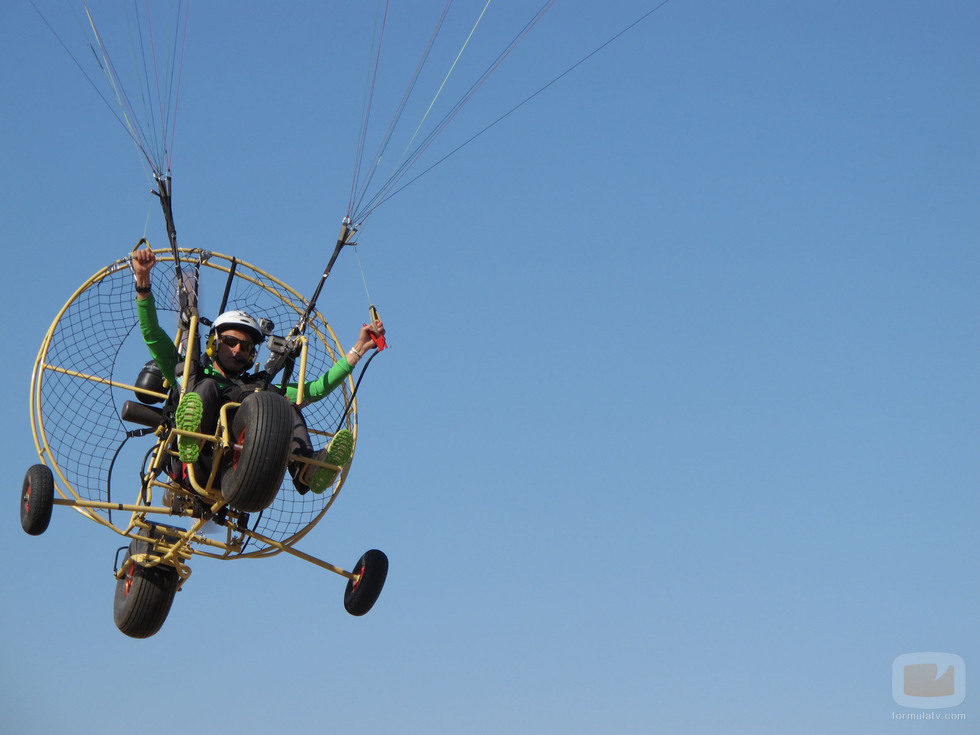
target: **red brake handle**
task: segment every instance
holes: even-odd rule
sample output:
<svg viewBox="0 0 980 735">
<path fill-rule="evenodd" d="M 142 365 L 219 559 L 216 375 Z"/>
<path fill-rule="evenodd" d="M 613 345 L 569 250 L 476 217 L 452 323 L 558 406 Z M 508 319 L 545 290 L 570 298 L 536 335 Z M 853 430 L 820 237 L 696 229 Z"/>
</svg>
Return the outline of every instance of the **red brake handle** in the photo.
<svg viewBox="0 0 980 735">
<path fill-rule="evenodd" d="M 380 335 L 370 331 L 370 335 L 378 351 L 384 350 L 387 346 L 387 345 L 384 335 Z M 370 316 L 372 325 L 381 321 L 376 307 L 372 304 L 369 309 Z M 370 326 L 365 324 L 362 326 Z"/>
<path fill-rule="evenodd" d="M 387 344 L 384 335 L 379 335 L 373 332 L 369 332 L 370 336 L 376 347 L 379 351 L 384 350 L 387 346 Z M 364 326 L 369 326 L 365 324 Z"/>
</svg>

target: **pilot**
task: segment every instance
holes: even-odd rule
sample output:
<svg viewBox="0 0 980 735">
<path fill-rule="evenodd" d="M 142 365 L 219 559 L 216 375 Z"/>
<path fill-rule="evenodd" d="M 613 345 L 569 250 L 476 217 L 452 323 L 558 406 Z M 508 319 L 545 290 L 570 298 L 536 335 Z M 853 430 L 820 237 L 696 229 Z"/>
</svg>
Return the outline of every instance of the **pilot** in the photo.
<svg viewBox="0 0 980 735">
<path fill-rule="evenodd" d="M 221 405 L 230 402 L 240 402 L 250 393 L 258 389 L 263 377 L 250 372 L 264 335 L 257 321 L 243 310 L 223 312 L 212 324 L 207 351 L 209 359 L 195 365 L 189 380 L 190 390 L 182 396 L 175 412 L 175 423 L 179 430 L 208 434 L 215 434 Z M 177 385 L 176 366 L 183 361 L 169 335 L 159 326 L 151 286 L 150 272 L 157 260 L 149 248 L 141 248 L 133 252 L 132 267 L 136 284 L 136 303 L 142 336 L 163 377 L 172 385 Z M 292 401 L 294 418 L 291 452 L 343 468 L 349 463 L 353 452 L 353 434 L 346 428 L 337 432 L 326 447 L 315 453 L 305 422 L 295 400 L 297 393 L 296 387 L 287 385 L 286 396 Z M 309 403 L 322 399 L 342 383 L 365 353 L 377 346 L 373 337 L 385 334 L 383 324 L 377 323 L 362 328 L 354 346 L 317 380 L 304 383 L 304 402 Z M 306 463 L 292 462 L 289 470 L 298 491 L 321 493 L 333 484 L 339 471 Z M 199 458 L 202 443 L 191 437 L 178 438 L 178 454 L 182 462 L 193 463 Z"/>
</svg>

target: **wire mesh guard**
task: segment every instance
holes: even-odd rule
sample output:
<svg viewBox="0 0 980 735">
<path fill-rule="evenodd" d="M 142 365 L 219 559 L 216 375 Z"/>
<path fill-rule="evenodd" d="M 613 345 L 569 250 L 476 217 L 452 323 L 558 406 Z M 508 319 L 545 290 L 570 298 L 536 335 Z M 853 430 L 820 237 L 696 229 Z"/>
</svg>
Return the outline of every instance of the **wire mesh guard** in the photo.
<svg viewBox="0 0 980 735">
<path fill-rule="evenodd" d="M 120 419 L 123 402 L 134 399 L 133 392 L 118 385 L 132 386 L 149 355 L 140 335 L 131 271 L 125 258 L 96 273 L 77 291 L 54 320 L 39 353 L 30 390 L 37 450 L 78 500 L 133 503 L 140 490 L 140 468 L 120 458 L 110 476 L 112 461 L 132 428 Z M 254 266 L 238 261 L 231 281 L 226 309 L 240 309 L 275 323 L 275 334 L 285 334 L 303 312 L 307 303 L 297 292 Z M 288 542 L 317 522 L 341 486 L 343 476 L 332 493 L 299 495 L 287 474 L 273 505 L 251 519 L 249 529 L 278 542 Z M 180 250 L 185 283 L 195 274 L 198 280 L 199 314 L 214 319 L 230 275 L 231 257 L 197 250 Z M 176 271 L 170 251 L 156 251 L 158 264 L 151 272 L 154 297 L 161 326 L 175 334 L 180 310 Z M 342 348 L 329 325 L 318 312 L 312 316 L 308 330 L 307 380 L 315 379 L 330 368 Z M 316 446 L 338 427 L 351 386 L 349 378 L 338 390 L 302 410 Z M 153 447 L 155 436 L 132 440 L 143 454 Z M 110 511 L 88 510 L 113 526 Z M 252 543 L 248 555 L 260 554 L 271 547 Z M 354 431 L 357 411 L 352 410 L 346 425 Z"/>
</svg>

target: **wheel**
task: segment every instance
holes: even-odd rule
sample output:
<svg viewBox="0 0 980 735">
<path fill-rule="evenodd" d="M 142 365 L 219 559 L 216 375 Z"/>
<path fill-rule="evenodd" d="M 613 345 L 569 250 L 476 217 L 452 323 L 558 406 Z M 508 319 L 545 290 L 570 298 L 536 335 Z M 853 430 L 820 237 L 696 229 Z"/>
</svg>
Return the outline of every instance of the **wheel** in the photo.
<svg viewBox="0 0 980 735">
<path fill-rule="evenodd" d="M 126 635 L 135 638 L 145 638 L 153 635 L 161 628 L 169 612 L 179 584 L 179 576 L 175 568 L 163 564 L 152 567 L 143 567 L 132 560 L 131 555 L 150 552 L 150 543 L 139 540 L 132 540 L 124 565 L 125 575 L 117 581 L 114 599 L 113 613 L 116 626 Z"/>
<path fill-rule="evenodd" d="M 29 467 L 24 480 L 20 505 L 20 515 L 22 526 L 25 532 L 31 535 L 39 535 L 45 531 L 49 524 L 53 507 L 54 485 L 53 475 L 50 469 L 45 465 L 37 464 Z"/>
<path fill-rule="evenodd" d="M 280 394 L 269 391 L 260 391 L 247 396 L 235 413 L 231 428 L 231 434 L 236 446 L 230 453 L 220 478 L 222 495 L 232 508 L 248 512 L 262 511 L 272 503 L 283 480 L 289 456 L 293 422 L 292 408 L 288 400 Z"/>
<path fill-rule="evenodd" d="M 380 594 L 386 579 L 388 568 L 388 560 L 385 554 L 379 550 L 373 549 L 366 552 L 358 561 L 354 569 L 354 573 L 360 576 L 357 580 L 349 580 L 345 591 L 344 602 L 345 609 L 352 615 L 359 616 L 366 614 L 374 605 Z"/>
</svg>

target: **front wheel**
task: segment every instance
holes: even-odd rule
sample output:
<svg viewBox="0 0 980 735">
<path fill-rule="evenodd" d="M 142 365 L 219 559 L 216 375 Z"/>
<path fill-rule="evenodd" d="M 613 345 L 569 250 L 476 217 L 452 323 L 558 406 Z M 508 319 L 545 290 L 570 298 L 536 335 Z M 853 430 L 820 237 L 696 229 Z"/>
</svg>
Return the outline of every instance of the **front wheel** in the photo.
<svg viewBox="0 0 980 735">
<path fill-rule="evenodd" d="M 272 391 L 260 391 L 248 395 L 237 410 L 231 426 L 231 436 L 235 443 L 222 473 L 220 481 L 223 497 L 232 508 L 247 512 L 258 512 L 269 506 L 275 498 L 284 477 L 290 451 L 293 420 L 291 403 L 283 396 Z"/>
<path fill-rule="evenodd" d="M 380 594 L 386 579 L 388 568 L 388 560 L 385 554 L 379 550 L 373 549 L 368 551 L 360 558 L 353 572 L 358 578 L 349 580 L 345 591 L 344 602 L 345 609 L 352 615 L 359 616 L 366 614 L 374 605 Z"/>
<path fill-rule="evenodd" d="M 116 626 L 126 635 L 135 638 L 147 638 L 159 631 L 168 615 L 179 584 L 179 575 L 174 567 L 162 564 L 150 567 L 141 566 L 132 559 L 133 554 L 148 553 L 153 549 L 148 542 L 134 539 L 130 544 L 123 568 L 125 573 L 117 582 L 114 599 L 113 613 Z"/>
<path fill-rule="evenodd" d="M 23 484 L 20 505 L 20 518 L 24 531 L 31 535 L 39 535 L 45 531 L 49 524 L 53 507 L 54 484 L 53 475 L 49 467 L 42 464 L 35 464 L 28 469 Z"/>
</svg>

